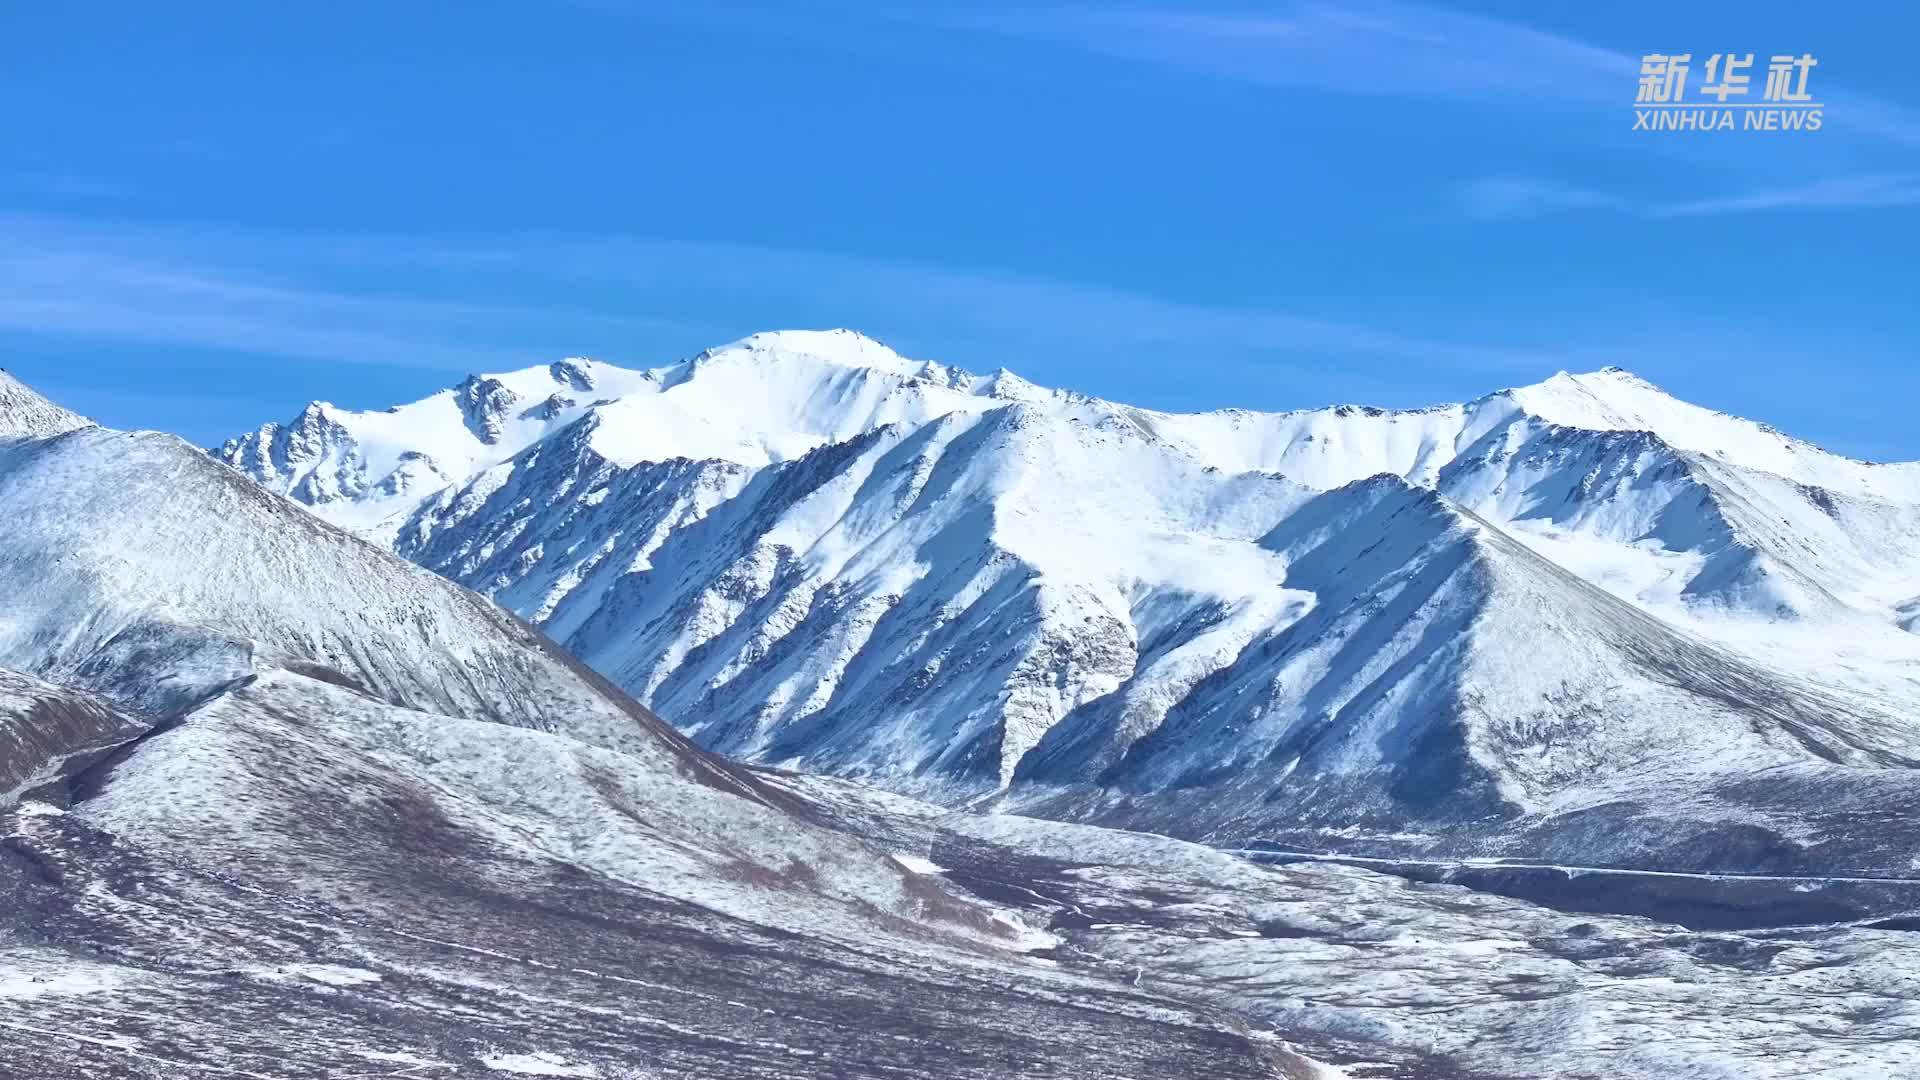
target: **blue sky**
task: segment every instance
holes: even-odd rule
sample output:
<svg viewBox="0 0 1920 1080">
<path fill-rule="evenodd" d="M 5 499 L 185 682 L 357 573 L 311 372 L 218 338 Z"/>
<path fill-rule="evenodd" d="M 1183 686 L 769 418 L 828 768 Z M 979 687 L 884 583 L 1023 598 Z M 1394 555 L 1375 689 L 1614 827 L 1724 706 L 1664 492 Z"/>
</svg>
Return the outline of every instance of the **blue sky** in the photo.
<svg viewBox="0 0 1920 1080">
<path fill-rule="evenodd" d="M 1209 3 L 947 5 L 639 2 L 182 3 L 0 4 L 0 365 L 110 424 L 174 429 L 202 443 L 292 412 L 311 397 L 367 408 L 419 397 L 466 374 L 584 354 L 633 365 L 661 363 L 761 328 L 849 325 L 917 355 L 1163 408 L 1422 405 L 1615 362 L 1701 403 L 1756 417 L 1858 457 L 1920 459 L 1920 320 L 1913 297 L 1920 224 L 1920 13 L 1905 4 Z M 1639 55 L 1719 52 L 1812 53 L 1827 125 L 1817 134 L 1631 132 Z"/>
</svg>

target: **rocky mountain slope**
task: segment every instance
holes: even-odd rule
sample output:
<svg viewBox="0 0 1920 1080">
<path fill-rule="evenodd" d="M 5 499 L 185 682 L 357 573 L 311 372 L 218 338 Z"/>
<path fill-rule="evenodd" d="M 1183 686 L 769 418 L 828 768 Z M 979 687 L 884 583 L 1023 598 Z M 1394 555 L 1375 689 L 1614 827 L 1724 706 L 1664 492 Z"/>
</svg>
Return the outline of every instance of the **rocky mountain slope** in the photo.
<svg viewBox="0 0 1920 1080">
<path fill-rule="evenodd" d="M 762 334 L 674 365 L 638 372 L 578 361 L 483 378 L 386 414 L 310 406 L 298 421 L 231 441 L 217 456 L 420 564 L 505 603 L 708 747 L 738 757 L 855 777 L 948 802 L 971 800 L 1230 842 L 1476 855 L 1576 851 L 1590 861 L 1709 860 L 1729 831 L 1756 838 L 1734 852 L 1740 863 L 1882 859 L 1875 810 L 1920 758 L 1920 640 L 1905 630 L 1920 580 L 1920 466 L 1851 462 L 1757 424 L 1684 404 L 1619 369 L 1555 378 L 1457 405 L 1403 412 L 1347 407 L 1292 413 L 1163 414 L 903 358 L 858 334 Z M 1746 782 L 1766 770 L 1805 770 L 1872 803 L 1836 832 L 1801 827 L 1812 806 Z"/>
</svg>

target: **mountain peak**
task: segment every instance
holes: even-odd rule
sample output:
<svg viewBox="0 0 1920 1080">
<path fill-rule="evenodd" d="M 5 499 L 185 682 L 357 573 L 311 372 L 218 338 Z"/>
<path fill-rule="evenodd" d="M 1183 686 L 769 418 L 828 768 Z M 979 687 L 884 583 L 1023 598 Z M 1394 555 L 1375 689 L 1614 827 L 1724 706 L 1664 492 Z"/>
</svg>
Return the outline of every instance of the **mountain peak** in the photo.
<svg viewBox="0 0 1920 1080">
<path fill-rule="evenodd" d="M 1533 416 L 1559 426 L 1601 431 L 1643 430 L 1666 436 L 1696 428 L 1707 417 L 1758 427 L 1750 421 L 1739 420 L 1681 400 L 1622 367 L 1610 366 L 1593 371 L 1577 372 L 1561 371 L 1540 382 L 1499 392 Z M 1689 440 L 1681 438 L 1669 440 L 1681 445 Z"/>
<path fill-rule="evenodd" d="M 1604 432 L 1640 431 L 1650 433 L 1677 450 L 1733 461 L 1805 483 L 1845 490 L 1866 490 L 1875 486 L 1860 462 L 1831 453 L 1814 444 L 1789 436 L 1771 425 L 1693 404 L 1622 368 L 1610 367 L 1589 373 L 1559 373 L 1539 383 L 1498 393 L 1535 418 L 1561 427 Z M 1913 470 L 1909 464 L 1892 466 L 1896 470 Z"/>
<path fill-rule="evenodd" d="M 548 368 L 549 375 L 556 384 L 575 391 L 584 392 L 592 390 L 596 384 L 595 374 L 596 362 L 588 358 L 580 357 L 569 357 L 550 364 Z"/>
<path fill-rule="evenodd" d="M 704 353 L 708 359 L 742 353 L 777 361 L 803 358 L 826 361 L 838 366 L 876 368 L 911 376 L 919 364 L 908 360 L 878 340 L 851 329 L 835 328 L 824 330 L 793 329 L 758 332 Z"/>
<path fill-rule="evenodd" d="M 1549 387 L 1578 387 L 1593 391 L 1603 391 L 1609 388 L 1627 388 L 1647 390 L 1665 395 L 1665 391 L 1626 368 L 1616 365 L 1608 365 L 1595 370 L 1574 372 L 1562 369 L 1541 382 L 1514 389 L 1523 391 Z"/>
<path fill-rule="evenodd" d="M 0 367 L 0 438 L 22 437 L 42 438 L 96 425 L 93 421 L 55 404 L 17 379 L 4 369 Z"/>
</svg>

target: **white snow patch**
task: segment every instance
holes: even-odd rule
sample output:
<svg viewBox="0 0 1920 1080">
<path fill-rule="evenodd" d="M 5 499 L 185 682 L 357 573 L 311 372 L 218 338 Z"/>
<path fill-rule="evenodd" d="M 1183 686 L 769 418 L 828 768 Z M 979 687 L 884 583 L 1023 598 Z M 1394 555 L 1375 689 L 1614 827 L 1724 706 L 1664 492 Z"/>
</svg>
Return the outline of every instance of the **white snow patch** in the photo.
<svg viewBox="0 0 1920 1080">
<path fill-rule="evenodd" d="M 590 1065 L 569 1063 L 559 1056 L 544 1052 L 537 1052 L 530 1054 L 493 1054 L 482 1058 L 482 1064 L 490 1070 L 526 1075 L 564 1077 L 593 1078 L 599 1075 L 597 1069 Z"/>
<path fill-rule="evenodd" d="M 1011 910 L 996 910 L 992 916 L 994 921 L 1010 928 L 1016 935 L 1016 950 L 1024 952 L 1040 951 L 1057 947 L 1060 943 L 1059 937 L 1047 931 L 1029 926 L 1019 913 Z"/>
<path fill-rule="evenodd" d="M 120 969 L 76 961 L 66 957 L 53 958 L 30 954 L 0 954 L 0 1001 L 31 1000 L 46 997 L 71 997 L 105 992 L 118 988 L 126 982 Z"/>
<path fill-rule="evenodd" d="M 940 875 L 947 869 L 925 858 L 905 853 L 892 853 L 892 859 L 910 872 L 923 875 Z"/>
<path fill-rule="evenodd" d="M 341 987 L 353 987 L 380 982 L 383 978 L 379 973 L 359 968 L 322 964 L 289 964 L 275 973 L 287 977 L 301 977 L 330 986 Z"/>
<path fill-rule="evenodd" d="M 458 1067 L 454 1064 L 437 1061 L 406 1052 L 354 1051 L 354 1056 L 370 1061 L 381 1063 L 411 1066 L 417 1069 L 453 1069 Z"/>
</svg>

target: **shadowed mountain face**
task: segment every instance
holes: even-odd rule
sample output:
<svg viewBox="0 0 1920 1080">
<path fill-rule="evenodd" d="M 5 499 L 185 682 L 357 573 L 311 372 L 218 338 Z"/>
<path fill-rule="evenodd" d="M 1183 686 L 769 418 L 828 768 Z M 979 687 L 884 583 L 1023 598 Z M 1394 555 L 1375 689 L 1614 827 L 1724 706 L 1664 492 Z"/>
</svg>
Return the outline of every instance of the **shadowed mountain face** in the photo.
<svg viewBox="0 0 1920 1080">
<path fill-rule="evenodd" d="M 1915 795 L 1920 744 L 1907 718 L 1882 704 L 1799 680 L 1680 630 L 1571 575 L 1479 518 L 1428 492 L 1385 477 L 1326 494 L 1263 540 L 1288 555 L 1291 585 L 1312 591 L 1319 602 L 1305 618 L 1249 644 L 1230 671 L 1184 701 L 1150 735 L 1120 744 L 1097 718 L 1070 717 L 1043 740 L 1005 802 L 1028 811 L 1090 819 L 1222 843 L 1470 858 L 1500 856 L 1592 865 L 1807 873 L 1874 868 L 1897 876 L 1906 866 L 1884 832 L 1887 815 Z M 1851 817 L 1824 813 L 1831 797 L 1855 799 L 1872 811 Z M 1824 797 L 1799 784 L 1768 784 L 1759 777 L 1820 776 Z M 1296 699 L 1271 692 L 1285 685 L 1312 688 Z"/>
<path fill-rule="evenodd" d="M 0 807 L 11 806 L 42 787 L 60 787 L 68 778 L 147 730 L 149 726 L 89 694 L 60 687 L 0 668 Z"/>
<path fill-rule="evenodd" d="M 1920 741 L 1910 601 L 1920 584 L 1920 465 L 1851 462 L 1757 424 L 1685 404 L 1619 369 L 1556 378 L 1457 405 L 1405 412 L 1349 407 L 1283 414 L 1164 414 L 902 358 L 867 338 L 838 332 L 762 334 L 675 365 L 635 372 L 579 360 L 484 378 L 383 414 L 313 406 L 296 422 L 231 441 L 217 456 L 415 562 L 499 600 L 707 747 L 736 757 L 868 780 L 907 794 L 1171 832 L 1212 842 L 1427 856 L 1509 855 L 1646 866 L 1891 868 L 1880 818 L 1906 796 Z M 1815 775 L 1863 812 L 1821 816 L 1799 787 L 1751 784 L 1771 769 Z"/>
</svg>

